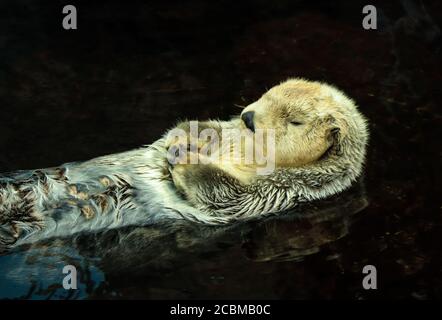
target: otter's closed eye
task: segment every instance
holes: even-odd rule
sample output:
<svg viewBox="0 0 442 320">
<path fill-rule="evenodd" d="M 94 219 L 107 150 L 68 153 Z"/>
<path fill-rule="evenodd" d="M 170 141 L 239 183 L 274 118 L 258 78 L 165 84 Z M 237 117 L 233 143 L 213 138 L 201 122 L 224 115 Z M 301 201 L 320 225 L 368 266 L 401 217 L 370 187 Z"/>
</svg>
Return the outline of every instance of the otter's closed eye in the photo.
<svg viewBox="0 0 442 320">
<path fill-rule="evenodd" d="M 296 121 L 294 120 L 289 122 L 293 125 L 294 125 L 298 126 L 304 124 L 302 122 Z"/>
</svg>

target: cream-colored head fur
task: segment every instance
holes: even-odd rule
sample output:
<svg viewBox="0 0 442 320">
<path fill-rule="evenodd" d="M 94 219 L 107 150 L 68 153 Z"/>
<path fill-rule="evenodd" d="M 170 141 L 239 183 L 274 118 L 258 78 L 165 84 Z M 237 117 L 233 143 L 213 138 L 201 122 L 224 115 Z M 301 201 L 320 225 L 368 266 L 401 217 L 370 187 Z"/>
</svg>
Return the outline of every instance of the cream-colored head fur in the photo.
<svg viewBox="0 0 442 320">
<path fill-rule="evenodd" d="M 330 85 L 318 82 L 313 82 L 302 79 L 290 79 L 270 89 L 257 101 L 243 109 L 242 116 L 247 112 L 253 112 L 253 124 L 255 129 L 275 129 L 275 158 L 277 167 L 298 167 L 318 160 L 340 139 L 346 135 L 351 121 L 355 121 L 352 116 L 357 110 L 354 102 L 341 92 Z"/>
</svg>

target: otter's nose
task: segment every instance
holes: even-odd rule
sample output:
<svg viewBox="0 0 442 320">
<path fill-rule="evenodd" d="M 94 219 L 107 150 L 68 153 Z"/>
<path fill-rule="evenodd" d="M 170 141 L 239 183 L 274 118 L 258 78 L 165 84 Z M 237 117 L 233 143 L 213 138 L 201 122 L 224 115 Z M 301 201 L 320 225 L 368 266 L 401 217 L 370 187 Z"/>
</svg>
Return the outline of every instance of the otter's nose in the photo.
<svg viewBox="0 0 442 320">
<path fill-rule="evenodd" d="M 243 113 L 241 116 L 242 121 L 245 123 L 246 127 L 252 131 L 253 132 L 255 132 L 255 129 L 253 120 L 254 116 L 254 112 L 253 111 L 250 111 Z"/>
</svg>

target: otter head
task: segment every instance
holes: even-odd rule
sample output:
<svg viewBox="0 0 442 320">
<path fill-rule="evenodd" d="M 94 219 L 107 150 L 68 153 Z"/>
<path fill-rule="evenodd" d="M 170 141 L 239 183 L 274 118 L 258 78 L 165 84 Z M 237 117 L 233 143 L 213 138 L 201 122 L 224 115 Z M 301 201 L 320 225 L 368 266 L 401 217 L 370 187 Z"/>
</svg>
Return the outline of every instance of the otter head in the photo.
<svg viewBox="0 0 442 320">
<path fill-rule="evenodd" d="M 341 142 L 349 133 L 349 128 L 358 126 L 354 121 L 360 121 L 365 131 L 365 122 L 357 111 L 355 104 L 341 92 L 331 86 L 317 82 L 312 82 L 301 79 L 291 79 L 269 90 L 257 101 L 246 107 L 241 114 L 242 125 L 253 131 L 260 129 L 273 129 L 275 137 L 275 161 L 277 167 L 297 167 L 320 160 L 331 153 L 337 154 L 341 153 L 340 146 Z"/>
</svg>

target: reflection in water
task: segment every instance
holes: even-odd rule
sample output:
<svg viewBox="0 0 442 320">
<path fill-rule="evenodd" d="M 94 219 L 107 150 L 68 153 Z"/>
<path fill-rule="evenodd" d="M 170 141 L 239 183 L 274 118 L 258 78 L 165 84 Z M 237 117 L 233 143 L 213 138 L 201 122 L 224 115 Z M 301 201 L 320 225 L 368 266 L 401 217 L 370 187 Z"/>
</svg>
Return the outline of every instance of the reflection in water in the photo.
<svg viewBox="0 0 442 320">
<path fill-rule="evenodd" d="M 367 198 L 362 196 L 354 198 L 350 196 L 344 200 L 340 198 L 339 206 L 334 206 L 327 199 L 320 203 L 320 206 L 314 206 L 309 208 L 305 208 L 308 217 L 294 219 L 289 216 L 281 219 L 272 219 L 259 224 L 249 233 L 243 246 L 246 252 L 247 257 L 255 261 L 280 261 L 299 260 L 308 255 L 313 254 L 319 251 L 322 245 L 335 241 L 347 235 L 355 214 L 364 209 L 368 204 Z"/>
<path fill-rule="evenodd" d="M 238 282 L 235 277 L 242 276 L 238 270 L 261 272 L 267 272 L 265 262 L 289 263 L 320 251 L 321 247 L 346 236 L 358 213 L 368 205 L 362 182 L 349 190 L 335 197 L 317 202 L 303 205 L 295 210 L 282 215 L 221 227 L 205 226 L 183 221 L 176 221 L 144 227 L 129 227 L 86 235 L 80 235 L 67 239 L 52 239 L 20 248 L 0 258 L 0 268 L 1 298 L 41 298 L 64 299 L 102 298 L 191 298 L 203 295 L 212 296 L 211 290 L 218 290 L 220 295 L 233 298 L 235 294 L 241 294 L 241 289 L 230 285 L 227 292 L 221 292 L 217 286 L 226 281 Z M 69 264 L 76 266 L 78 271 L 78 291 L 67 291 L 62 288 L 62 267 Z"/>
</svg>

